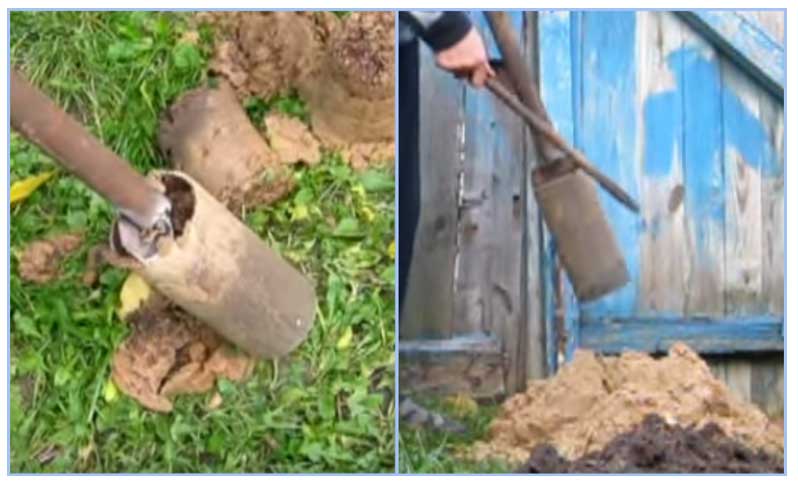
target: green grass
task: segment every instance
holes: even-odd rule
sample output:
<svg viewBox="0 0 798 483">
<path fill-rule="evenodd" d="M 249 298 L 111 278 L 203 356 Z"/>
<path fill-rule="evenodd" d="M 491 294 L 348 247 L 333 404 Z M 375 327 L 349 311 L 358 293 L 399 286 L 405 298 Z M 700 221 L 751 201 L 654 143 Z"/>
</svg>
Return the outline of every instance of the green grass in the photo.
<svg viewBox="0 0 798 483">
<path fill-rule="evenodd" d="M 447 414 L 447 407 L 440 401 L 431 398 L 417 401 L 427 408 L 448 416 L 466 426 L 466 432 L 462 434 L 448 434 L 399 424 L 399 473 L 461 473 L 465 474 L 484 473 L 507 473 L 513 470 L 507 463 L 495 460 L 474 461 L 462 456 L 464 450 L 477 441 L 487 438 L 489 423 L 497 414 L 498 406 L 492 404 L 480 405 L 475 413 L 462 417 Z"/>
<path fill-rule="evenodd" d="M 11 471 L 23 472 L 392 472 L 394 462 L 393 421 L 394 313 L 393 262 L 388 248 L 393 238 L 393 174 L 389 169 L 355 173 L 334 153 L 327 153 L 319 166 L 295 169 L 298 189 L 282 203 L 245 212 L 245 221 L 264 239 L 314 278 L 319 296 L 316 324 L 307 341 L 286 360 L 260 362 L 252 379 L 240 385 L 221 380 L 216 387 L 225 399 L 220 410 L 204 409 L 210 395 L 179 396 L 172 414 L 149 413 L 130 398 L 105 395 L 113 351 L 128 331 L 115 314 L 120 286 L 127 273 L 117 268 L 105 268 L 95 289 L 80 284 L 89 246 L 106 240 L 113 213 L 107 203 L 63 171 L 11 211 Z M 13 12 L 11 16 L 11 62 L 82 121 L 107 145 L 144 171 L 165 165 L 154 144 L 159 114 L 180 93 L 204 83 L 212 32 L 203 30 L 199 46 L 178 42 L 187 25 L 186 14 L 142 12 Z M 59 278 L 45 285 L 32 285 L 19 279 L 16 254 L 31 240 L 66 231 L 84 232 L 86 245 L 66 259 Z M 47 156 L 14 134 L 11 143 L 11 181 L 54 168 Z M 295 98 L 255 102 L 262 109 L 278 109 L 302 117 L 304 106 Z M 41 457 L 49 448 L 52 458 Z"/>
</svg>

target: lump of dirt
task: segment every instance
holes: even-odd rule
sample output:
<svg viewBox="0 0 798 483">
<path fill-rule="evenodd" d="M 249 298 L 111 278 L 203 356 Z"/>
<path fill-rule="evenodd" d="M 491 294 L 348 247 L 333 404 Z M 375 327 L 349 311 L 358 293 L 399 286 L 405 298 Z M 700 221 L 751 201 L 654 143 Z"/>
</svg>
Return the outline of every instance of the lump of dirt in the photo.
<svg viewBox="0 0 798 483">
<path fill-rule="evenodd" d="M 316 74 L 298 79 L 297 86 L 299 94 L 306 102 L 311 114 L 311 125 L 314 132 L 327 147 L 341 147 L 356 143 L 392 142 L 394 133 L 394 14 L 390 12 L 354 12 L 342 22 L 341 28 L 334 30 L 323 48 L 323 55 Z"/>
<path fill-rule="evenodd" d="M 311 166 L 316 164 L 321 160 L 320 143 L 310 131 L 307 126 L 298 119 L 279 113 L 274 113 L 265 117 L 264 122 L 268 139 L 270 146 L 282 164 L 295 164 L 301 161 Z"/>
<path fill-rule="evenodd" d="M 217 44 L 210 66 L 211 71 L 227 78 L 242 99 L 252 95 L 267 99 L 274 96 L 287 94 L 296 85 L 297 79 L 309 76 L 316 68 L 319 58 L 319 41 L 316 34 L 313 17 L 295 12 L 280 11 L 276 12 L 220 12 L 204 19 L 218 26 L 223 40 Z M 323 12 L 327 15 L 335 17 L 331 12 Z"/>
<path fill-rule="evenodd" d="M 347 161 L 354 170 L 364 170 L 375 166 L 391 167 L 395 158 L 395 144 L 392 142 L 377 142 L 375 143 L 360 143 L 352 144 L 343 148 L 342 154 Z"/>
<path fill-rule="evenodd" d="M 218 376 L 238 381 L 248 378 L 254 367 L 254 360 L 245 355 L 234 353 L 213 330 L 198 321 L 176 306 L 166 303 L 148 303 L 128 317 L 134 331 L 117 349 L 112 362 L 112 378 L 119 389 L 150 410 L 168 412 L 173 409 L 172 399 L 175 395 L 207 392 L 213 389 Z"/>
<path fill-rule="evenodd" d="M 577 459 L 588 453 L 601 450 L 617 435 L 630 430 L 649 413 L 659 414 L 669 422 L 702 426 L 712 421 L 731 437 L 772 454 L 783 454 L 783 428 L 774 426 L 756 406 L 737 400 L 723 383 L 715 378 L 705 362 L 684 344 L 678 343 L 672 346 L 666 358 L 655 359 L 646 354 L 633 352 L 625 353 L 618 357 L 602 357 L 588 351 L 577 351 L 574 360 L 551 379 L 530 382 L 526 392 L 512 397 L 505 402 L 500 413 L 491 424 L 489 441 L 475 443 L 468 453 L 471 457 L 479 459 L 496 456 L 517 463 L 525 460 L 537 445 L 549 443 L 568 459 Z"/>
<path fill-rule="evenodd" d="M 216 25 L 221 34 L 210 66 L 211 72 L 222 76 L 230 82 L 241 100 L 254 95 L 267 100 L 275 96 L 288 94 L 295 89 L 310 109 L 312 129 L 326 147 L 336 148 L 356 143 L 394 142 L 394 12 L 354 12 L 342 20 L 330 12 L 220 12 L 202 16 L 200 20 Z"/>
<path fill-rule="evenodd" d="M 45 240 L 34 241 L 27 246 L 19 257 L 19 274 L 22 279 L 39 284 L 47 283 L 58 276 L 60 269 L 60 264 L 64 257 L 78 248 L 82 242 L 82 235 L 73 233 L 57 235 Z"/>
<path fill-rule="evenodd" d="M 538 446 L 533 450 L 530 459 L 515 473 L 783 473 L 783 460 L 759 450 L 752 450 L 726 435 L 716 423 L 710 421 L 700 429 L 694 426 L 669 425 L 660 415 L 650 414 L 630 431 L 617 435 L 601 450 L 592 452 L 572 461 L 564 459 L 553 446 L 546 444 Z"/>
</svg>

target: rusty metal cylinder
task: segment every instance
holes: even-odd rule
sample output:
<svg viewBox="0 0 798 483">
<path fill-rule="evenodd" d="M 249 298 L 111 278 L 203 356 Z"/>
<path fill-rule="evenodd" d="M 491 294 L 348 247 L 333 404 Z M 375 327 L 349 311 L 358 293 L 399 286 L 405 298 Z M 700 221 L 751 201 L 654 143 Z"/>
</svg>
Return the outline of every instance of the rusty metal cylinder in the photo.
<svg viewBox="0 0 798 483">
<path fill-rule="evenodd" d="M 602 209 L 595 183 L 581 170 L 571 169 L 564 172 L 555 170 L 564 162 L 557 161 L 534 170 L 533 181 L 536 198 L 545 221 L 557 244 L 558 256 L 568 275 L 577 297 L 581 302 L 594 300 L 623 286 L 629 281 L 629 274 L 616 237 Z"/>
<path fill-rule="evenodd" d="M 102 144 L 81 125 L 14 69 L 10 73 L 11 94 L 10 99 L 10 119 L 12 127 L 27 139 L 49 153 L 59 163 L 119 208 L 122 213 L 145 229 L 153 226 L 168 208 L 168 202 L 148 185 L 143 176 L 134 170 L 128 163 Z"/>
<path fill-rule="evenodd" d="M 214 329 L 221 335 L 253 356 L 264 358 L 281 357 L 297 347 L 306 337 L 313 323 L 316 303 L 314 288 L 309 280 L 268 246 L 193 179 L 179 171 L 155 171 L 149 176 L 172 202 L 175 237 L 165 237 L 158 241 L 158 253 L 141 264 L 136 270 L 147 282 L 184 309 Z"/>
</svg>

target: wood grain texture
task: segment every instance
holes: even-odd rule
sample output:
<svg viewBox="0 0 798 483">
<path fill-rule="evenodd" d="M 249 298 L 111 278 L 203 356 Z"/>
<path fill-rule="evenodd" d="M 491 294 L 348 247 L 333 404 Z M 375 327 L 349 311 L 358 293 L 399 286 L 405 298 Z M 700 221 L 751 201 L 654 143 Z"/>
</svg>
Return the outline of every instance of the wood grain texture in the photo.
<svg viewBox="0 0 798 483">
<path fill-rule="evenodd" d="M 766 159 L 761 179 L 762 189 L 762 244 L 762 257 L 763 284 L 762 291 L 764 308 L 770 314 L 784 314 L 784 274 L 785 264 L 784 253 L 785 247 L 784 224 L 784 106 L 766 92 L 759 92 L 759 101 L 762 124 L 766 133 L 766 141 L 772 148 L 772 156 Z"/>
<path fill-rule="evenodd" d="M 760 10 L 748 10 L 746 11 L 737 11 L 736 14 L 762 30 L 774 40 L 783 46 L 785 41 L 785 24 L 786 16 L 784 11 Z"/>
<path fill-rule="evenodd" d="M 563 11 L 543 11 L 539 14 L 540 72 L 540 93 L 543 103 L 556 130 L 566 141 L 579 147 L 575 142 L 575 113 L 580 101 L 579 91 L 580 83 L 573 78 L 581 73 L 581 64 L 578 55 L 581 44 L 577 31 L 581 21 L 580 13 Z M 566 310 L 566 299 L 562 293 L 564 285 L 562 279 L 566 277 L 557 257 L 556 244 L 546 225 L 541 221 L 541 247 L 540 252 L 542 259 L 540 265 L 543 294 L 543 311 L 545 322 L 545 337 L 547 357 L 547 374 L 553 374 L 557 368 L 570 335 L 575 335 L 566 328 L 565 318 Z M 530 193 L 534 192 L 530 176 Z M 533 202 L 538 209 L 535 197 L 531 196 Z M 579 310 L 567 312 L 573 315 Z"/>
<path fill-rule="evenodd" d="M 761 120 L 758 90 L 754 82 L 726 60 L 722 60 L 720 65 L 723 85 L 723 114 L 725 194 L 725 267 L 724 293 L 726 314 L 750 314 L 761 313 L 763 309 L 762 286 L 763 282 L 762 259 L 762 170 L 766 161 L 772 154 Z"/>
<path fill-rule="evenodd" d="M 714 374 L 729 387 L 736 396 L 742 400 L 755 404 L 770 417 L 775 419 L 784 418 L 783 353 L 763 353 L 754 355 L 733 355 L 708 357 L 707 362 Z"/>
<path fill-rule="evenodd" d="M 746 75 L 758 81 L 761 86 L 777 96 L 783 97 L 785 74 L 785 51 L 781 42 L 770 34 L 756 22 L 736 12 L 705 11 L 679 12 L 679 15 L 705 37 L 730 60 L 740 67 Z"/>
<path fill-rule="evenodd" d="M 526 221 L 523 242 L 523 252 L 522 268 L 526 275 L 522 279 L 522 308 L 526 315 L 525 332 L 519 340 L 521 346 L 519 357 L 525 359 L 525 378 L 530 379 L 538 379 L 546 376 L 546 333 L 544 295 L 542 276 L 543 258 L 542 233 L 543 229 L 533 191 L 531 172 L 532 167 L 538 164 L 540 158 L 530 133 L 527 129 L 524 133 L 524 163 L 522 175 L 524 186 L 522 201 L 524 208 L 522 217 Z M 525 17 L 524 49 L 532 67 L 532 73 L 536 83 L 541 86 L 540 76 L 545 62 L 544 57 L 545 50 L 539 48 L 542 36 L 541 32 L 544 26 L 544 12 L 526 12 Z"/>
<path fill-rule="evenodd" d="M 399 350 L 399 381 L 403 393 L 448 394 L 468 394 L 474 397 L 495 397 L 506 393 L 504 382 L 507 361 L 498 342 L 490 338 L 477 336 L 453 338 L 445 341 L 429 341 L 401 344 Z"/>
<path fill-rule="evenodd" d="M 684 100 L 680 86 L 679 70 L 670 68 L 676 51 L 682 48 L 683 42 L 681 23 L 675 16 L 660 12 L 639 12 L 638 17 L 639 60 L 637 72 L 639 88 L 637 94 L 643 128 L 638 146 L 638 157 L 642 166 L 641 201 L 644 228 L 640 234 L 641 266 L 638 311 L 642 314 L 684 314 L 685 310 L 690 257 L 688 249 L 684 197 L 684 132 L 683 128 Z"/>
<path fill-rule="evenodd" d="M 749 352 L 774 351 L 783 350 L 783 318 L 763 315 L 748 317 L 720 318 L 686 317 L 641 317 L 583 320 L 580 332 L 580 347 L 588 348 L 604 353 L 618 353 L 628 349 L 647 352 L 665 352 L 674 342 L 682 341 L 698 352 L 704 354 L 726 354 L 744 351 Z"/>
<path fill-rule="evenodd" d="M 421 105 L 420 144 L 422 205 L 414 250 L 414 257 L 408 278 L 407 298 L 400 326 L 400 338 L 408 340 L 425 337 L 444 338 L 455 332 L 453 311 L 454 303 L 454 278 L 456 246 L 458 177 L 462 166 L 463 87 L 461 82 L 447 75 L 435 66 L 433 57 L 426 47 L 422 46 L 420 73 L 420 99 Z"/>
<path fill-rule="evenodd" d="M 465 193 L 479 191 L 488 195 L 484 203 L 473 208 L 474 217 L 471 222 L 479 220 L 480 226 L 476 231 L 464 226 L 460 260 L 471 263 L 474 270 L 461 272 L 464 278 L 458 280 L 458 287 L 481 287 L 481 299 L 487 315 L 479 328 L 487 333 L 494 333 L 503 343 L 503 350 L 514 363 L 520 354 L 518 343 L 520 325 L 525 322 L 521 308 L 522 239 L 526 223 L 521 202 L 524 184 L 524 124 L 517 116 L 486 92 L 469 89 L 466 94 L 466 113 L 475 112 L 474 124 L 466 123 L 465 147 L 467 168 L 464 172 Z M 505 386 L 512 391 L 523 385 L 525 377 L 516 363 L 508 364 Z M 477 27 L 488 41 L 488 49 L 494 55 L 498 54 L 484 15 L 477 14 L 472 17 Z M 508 16 L 520 44 L 523 31 L 523 13 L 511 12 Z M 468 165 L 474 164 L 473 178 L 469 179 Z M 471 261 L 469 250 L 478 258 Z"/>
<path fill-rule="evenodd" d="M 672 60 L 671 65 L 677 78 L 681 77 L 683 104 L 690 107 L 684 110 L 684 199 L 689 257 L 689 266 L 685 313 L 692 315 L 722 315 L 724 311 L 723 284 L 725 267 L 724 246 L 725 196 L 723 150 L 722 89 L 718 56 L 708 43 L 688 27 L 683 32 L 684 46 Z"/>
<path fill-rule="evenodd" d="M 636 12 L 604 12 L 588 11 L 581 14 L 581 36 L 583 44 L 581 75 L 581 109 L 576 123 L 584 153 L 593 164 L 616 182 L 635 199 L 639 199 L 639 166 L 635 163 L 637 138 L 639 131 L 635 93 L 636 89 Z M 604 192 L 600 192 L 602 207 L 623 250 L 631 281 L 624 287 L 596 301 L 582 305 L 582 313 L 598 314 L 631 315 L 636 311 L 640 277 L 639 218 Z"/>
<path fill-rule="evenodd" d="M 756 404 L 772 418 L 784 418 L 784 358 L 783 353 L 772 353 L 753 358 L 749 362 L 751 369 L 751 401 Z"/>
</svg>

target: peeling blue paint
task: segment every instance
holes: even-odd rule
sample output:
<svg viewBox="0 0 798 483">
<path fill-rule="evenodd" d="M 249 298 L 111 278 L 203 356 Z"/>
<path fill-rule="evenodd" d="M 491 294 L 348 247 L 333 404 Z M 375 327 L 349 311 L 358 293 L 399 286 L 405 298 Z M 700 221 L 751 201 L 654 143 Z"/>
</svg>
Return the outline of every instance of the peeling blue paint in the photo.
<svg viewBox="0 0 798 483">
<path fill-rule="evenodd" d="M 674 151 L 678 149 L 680 129 L 682 125 L 681 110 L 674 104 L 680 101 L 676 92 L 670 91 L 666 93 L 650 96 L 646 101 L 644 107 L 645 136 L 644 167 L 644 174 L 651 176 L 666 176 L 671 174 Z"/>
<path fill-rule="evenodd" d="M 685 147 L 685 198 L 695 229 L 697 246 L 701 249 L 711 249 L 705 241 L 708 223 L 724 223 L 723 149 L 733 148 L 739 151 L 746 163 L 766 176 L 776 176 L 780 173 L 777 160 L 767 136 L 766 128 L 729 87 L 722 84 L 721 73 L 717 63 L 712 62 L 693 47 L 686 47 L 669 54 L 668 63 L 676 81 L 675 89 L 653 95 L 646 99 L 644 106 L 645 132 L 644 173 L 651 177 L 667 176 L 673 169 L 673 154 L 683 136 Z M 683 124 L 684 132 L 679 132 Z M 683 120 L 682 107 L 685 111 Z"/>
<path fill-rule="evenodd" d="M 636 98 L 636 12 L 582 12 L 582 40 L 583 44 L 581 82 L 582 103 L 581 116 L 577 123 L 580 134 L 577 144 L 600 170 L 616 181 L 634 198 L 638 198 L 635 145 L 638 132 Z M 582 305 L 582 313 L 598 314 L 632 315 L 636 308 L 640 271 L 639 236 L 640 224 L 637 216 L 600 189 L 602 206 L 622 248 L 630 275 L 630 281 L 625 287 L 594 302 Z"/>
<path fill-rule="evenodd" d="M 672 156 L 679 128 L 682 123 L 681 112 L 676 103 L 684 99 L 683 107 L 699 115 L 690 116 L 696 122 L 687 129 L 696 134 L 695 139 L 698 145 L 709 146 L 715 143 L 700 142 L 704 139 L 714 139 L 716 135 L 706 131 L 716 129 L 725 118 L 727 131 L 723 134 L 727 145 L 740 151 L 746 162 L 753 167 L 766 169 L 765 175 L 777 175 L 774 153 L 768 141 L 765 127 L 728 86 L 716 89 L 722 80 L 718 65 L 708 60 L 693 47 L 686 47 L 675 51 L 668 56 L 668 63 L 677 81 L 676 89 L 653 95 L 646 99 L 644 107 L 645 129 L 645 174 L 653 176 L 664 176 L 671 172 Z M 704 163 L 720 153 L 704 151 L 701 156 L 694 157 L 692 161 Z M 722 93 L 723 109 L 717 95 L 719 89 Z M 708 134 L 709 138 L 702 138 L 701 134 Z"/>
<path fill-rule="evenodd" d="M 785 76 L 786 52 L 778 39 L 774 39 L 754 22 L 748 20 L 736 12 L 705 11 L 681 12 L 677 13 L 685 20 L 750 74 L 757 79 L 772 93 L 783 100 Z"/>
<path fill-rule="evenodd" d="M 676 161 L 682 163 L 685 214 L 694 247 L 694 264 L 723 264 L 724 230 L 728 230 L 726 212 L 727 183 L 732 183 L 728 153 L 732 149 L 740 153 L 745 163 L 764 177 L 783 176 L 768 127 L 743 103 L 735 89 L 725 85 L 719 61 L 705 57 L 698 48 L 686 46 L 671 53 L 667 60 L 674 79 L 674 88 L 649 96 L 641 107 L 636 105 L 637 49 L 635 12 L 571 12 L 569 27 L 560 16 L 556 25 L 541 23 L 541 80 L 544 99 L 558 128 L 573 126 L 574 143 L 595 165 L 637 198 L 643 175 L 654 183 L 674 173 Z M 597 301 L 581 304 L 579 321 L 574 327 L 567 319 L 564 325 L 578 337 L 576 346 L 612 351 L 630 347 L 646 350 L 659 350 L 673 337 L 687 337 L 703 351 L 720 353 L 744 350 L 780 350 L 782 319 L 745 320 L 737 317 L 704 320 L 689 314 L 658 312 L 645 318 L 637 307 L 640 281 L 640 242 L 645 231 L 654 236 L 670 228 L 667 214 L 646 220 L 635 217 L 602 191 L 602 205 L 624 253 L 632 280 L 626 287 Z M 552 72 L 553 67 L 571 66 L 571 99 L 561 83 L 563 76 Z M 566 313 L 571 313 L 570 289 L 565 287 Z M 545 294 L 546 312 L 553 310 L 551 292 Z M 635 150 L 639 136 L 643 141 L 643 160 Z M 556 342 L 547 330 L 548 351 L 554 350 Z M 573 354 L 572 338 L 566 340 L 566 356 Z M 565 28 L 570 30 L 570 46 L 563 40 Z M 551 246 L 546 246 L 546 260 L 551 263 Z M 547 319 L 547 328 L 551 330 L 554 322 Z M 565 106 L 573 106 L 570 118 Z M 547 354 L 551 365 L 555 355 Z"/>
</svg>

